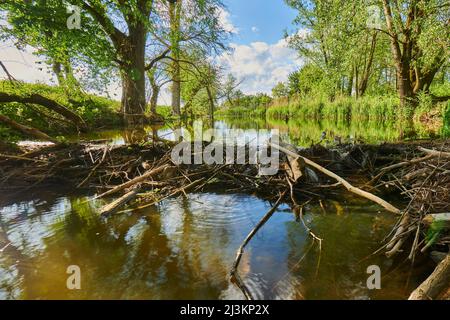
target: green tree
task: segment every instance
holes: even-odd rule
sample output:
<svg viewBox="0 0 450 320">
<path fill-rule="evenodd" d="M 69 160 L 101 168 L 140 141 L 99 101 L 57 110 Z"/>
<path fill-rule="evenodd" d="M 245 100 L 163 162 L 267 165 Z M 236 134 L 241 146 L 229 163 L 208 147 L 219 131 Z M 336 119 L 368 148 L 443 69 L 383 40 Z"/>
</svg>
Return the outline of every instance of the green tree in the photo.
<svg viewBox="0 0 450 320">
<path fill-rule="evenodd" d="M 275 98 L 284 98 L 289 96 L 289 91 L 285 83 L 281 82 L 280 82 L 273 88 L 272 89 L 272 96 Z"/>
</svg>

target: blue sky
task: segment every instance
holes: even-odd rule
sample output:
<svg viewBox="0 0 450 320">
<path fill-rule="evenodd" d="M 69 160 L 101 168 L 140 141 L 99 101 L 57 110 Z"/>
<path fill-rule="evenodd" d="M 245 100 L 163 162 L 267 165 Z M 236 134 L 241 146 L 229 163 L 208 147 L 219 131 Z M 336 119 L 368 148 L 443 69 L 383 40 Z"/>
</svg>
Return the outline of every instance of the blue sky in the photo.
<svg viewBox="0 0 450 320">
<path fill-rule="evenodd" d="M 248 44 L 252 42 L 261 41 L 268 43 L 276 43 L 283 37 L 285 29 L 290 29 L 291 24 L 296 15 L 295 11 L 285 4 L 283 0 L 225 0 L 224 2 L 230 14 L 230 19 L 233 24 L 237 28 L 239 33 L 233 38 L 233 42 L 240 44 Z"/>
<path fill-rule="evenodd" d="M 230 53 L 224 54 L 218 59 L 219 63 L 227 72 L 231 73 L 242 82 L 241 89 L 245 94 L 253 94 L 262 92 L 270 94 L 273 87 L 280 81 L 286 81 L 289 74 L 301 66 L 301 62 L 296 52 L 289 48 L 284 38 L 284 30 L 293 30 L 292 23 L 297 13 L 285 4 L 283 0 L 225 0 L 226 10 L 222 15 L 222 22 L 228 31 L 233 31 L 233 36 L 229 44 L 234 50 Z"/>
</svg>

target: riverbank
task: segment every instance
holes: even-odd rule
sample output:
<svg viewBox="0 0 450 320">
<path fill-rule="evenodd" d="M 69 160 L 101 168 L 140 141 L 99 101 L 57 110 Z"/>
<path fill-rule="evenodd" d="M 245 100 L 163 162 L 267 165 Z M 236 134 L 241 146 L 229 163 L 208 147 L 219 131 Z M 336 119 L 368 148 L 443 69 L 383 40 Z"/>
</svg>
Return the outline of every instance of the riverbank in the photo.
<svg viewBox="0 0 450 320">
<path fill-rule="evenodd" d="M 372 122 L 391 122 L 391 124 L 398 122 L 413 122 L 422 124 L 436 129 L 446 135 L 449 130 L 444 128 L 450 127 L 450 102 L 443 102 L 433 103 L 427 97 L 423 97 L 418 105 L 414 110 L 410 109 L 405 110 L 400 108 L 400 101 L 396 96 L 387 96 L 365 96 L 358 99 L 342 96 L 338 97 L 333 101 L 313 97 L 301 99 L 292 98 L 290 99 L 275 99 L 270 105 L 251 108 L 234 107 L 225 109 L 219 109 L 216 113 L 217 116 L 221 116 L 241 118 L 256 117 L 264 118 L 270 121 L 276 120 L 291 121 L 298 119 L 302 120 L 307 119 L 313 121 L 319 121 L 323 120 L 341 122 L 359 121 Z"/>
<path fill-rule="evenodd" d="M 77 90 L 67 90 L 59 86 L 51 86 L 43 84 L 32 84 L 15 81 L 0 81 L 0 90 L 5 97 L 33 98 L 38 97 L 43 97 L 60 105 L 77 115 L 84 121 L 87 127 L 99 129 L 100 128 L 112 127 L 120 125 L 121 119 L 119 112 L 120 103 L 110 99 L 91 94 L 87 94 Z M 50 135 L 56 137 L 79 131 L 77 126 L 69 120 L 60 114 L 54 112 L 50 109 L 38 104 L 18 102 L 3 102 L 0 114 L 18 123 L 37 129 Z M 16 141 L 20 138 L 25 137 L 20 132 L 13 130 L 8 126 L 0 123 L 0 138 L 5 141 Z"/>
</svg>

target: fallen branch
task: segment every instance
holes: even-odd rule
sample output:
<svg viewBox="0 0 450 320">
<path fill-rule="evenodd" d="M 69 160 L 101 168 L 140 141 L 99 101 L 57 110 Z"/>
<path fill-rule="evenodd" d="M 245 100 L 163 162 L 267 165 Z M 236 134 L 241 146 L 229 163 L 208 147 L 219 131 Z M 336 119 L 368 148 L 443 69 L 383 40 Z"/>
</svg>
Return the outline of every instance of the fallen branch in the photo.
<svg viewBox="0 0 450 320">
<path fill-rule="evenodd" d="M 397 214 L 402 214 L 401 210 L 395 207 L 389 203 L 375 195 L 371 193 L 365 191 L 353 186 L 347 181 L 341 177 L 307 158 L 299 155 L 298 154 L 278 145 L 271 143 L 269 143 L 270 146 L 283 152 L 287 155 L 294 157 L 298 157 L 304 160 L 305 164 L 310 166 L 341 183 L 348 191 L 354 193 L 358 195 L 374 202 L 380 205 L 390 212 Z"/>
<path fill-rule="evenodd" d="M 238 273 L 238 267 L 242 257 L 244 250 L 246 246 L 257 232 L 270 218 L 274 213 L 280 204 L 287 192 L 287 190 L 280 195 L 277 201 L 274 205 L 263 217 L 258 223 L 250 232 L 244 240 L 241 245 L 237 251 L 236 257 L 230 272 L 230 281 L 238 286 L 245 296 L 247 300 L 254 300 L 250 292 L 240 277 Z"/>
<path fill-rule="evenodd" d="M 49 141 L 56 143 L 60 143 L 57 140 L 49 136 L 45 133 L 35 128 L 23 125 L 5 116 L 0 114 L 0 122 L 2 122 L 15 129 L 25 134 L 25 135 L 34 137 L 42 140 Z"/>
<path fill-rule="evenodd" d="M 439 157 L 450 158 L 450 152 L 446 152 L 434 150 L 429 149 L 421 147 L 418 147 L 419 150 L 428 154 L 433 155 L 437 157 Z"/>
<path fill-rule="evenodd" d="M 144 181 L 145 180 L 151 177 L 160 173 L 164 170 L 170 166 L 167 164 L 156 168 L 157 169 L 149 170 L 142 175 L 135 178 L 118 186 L 117 186 L 110 190 L 106 192 L 95 197 L 95 199 L 101 198 L 107 196 L 114 194 L 122 190 L 129 188 L 134 185 Z"/>
<path fill-rule="evenodd" d="M 67 119 L 72 121 L 75 125 L 82 129 L 87 129 L 87 126 L 82 117 L 55 101 L 45 97 L 39 94 L 33 94 L 26 96 L 22 96 L 0 92 L 0 103 L 6 103 L 13 102 L 37 104 L 42 106 L 61 115 Z"/>
<path fill-rule="evenodd" d="M 450 254 L 448 254 L 445 259 L 441 261 L 432 274 L 416 289 L 410 294 L 409 300 L 432 300 L 436 298 L 442 291 L 448 287 L 450 280 Z"/>
<path fill-rule="evenodd" d="M 121 197 L 110 203 L 110 204 L 106 205 L 100 209 L 99 213 L 104 216 L 109 215 L 115 212 L 121 207 L 127 203 L 133 200 L 138 195 L 140 188 L 134 188 L 134 189 L 130 191 Z"/>
</svg>

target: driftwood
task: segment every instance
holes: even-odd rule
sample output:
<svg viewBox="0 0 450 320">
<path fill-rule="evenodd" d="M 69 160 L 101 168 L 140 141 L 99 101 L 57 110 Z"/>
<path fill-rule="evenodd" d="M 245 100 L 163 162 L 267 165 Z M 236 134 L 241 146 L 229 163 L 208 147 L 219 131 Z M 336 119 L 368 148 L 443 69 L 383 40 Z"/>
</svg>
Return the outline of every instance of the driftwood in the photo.
<svg viewBox="0 0 450 320">
<path fill-rule="evenodd" d="M 142 175 L 137 177 L 118 186 L 117 186 L 110 190 L 97 196 L 96 195 L 96 199 L 111 195 L 133 186 L 139 183 L 144 181 L 149 178 L 153 176 L 163 172 L 163 171 L 170 166 L 167 164 L 165 165 L 161 166 L 151 170 L 149 170 Z"/>
<path fill-rule="evenodd" d="M 397 188 L 410 201 L 400 221 L 393 229 L 391 238 L 385 246 L 387 250 L 386 255 L 391 257 L 403 251 L 403 247 L 409 237 L 414 236 L 409 256 L 410 261 L 414 261 L 416 252 L 423 253 L 431 247 L 437 244 L 444 245 L 450 243 L 446 238 L 450 218 L 449 214 L 436 212 L 447 212 L 450 208 L 450 153 L 445 143 L 437 147 L 433 145 L 431 149 L 420 146 L 415 148 L 422 153 L 409 161 L 404 161 L 382 168 L 376 178 L 383 178 L 378 186 L 388 186 Z M 418 239 L 425 235 L 430 226 L 436 226 L 441 231 L 433 233 L 432 237 L 423 242 Z"/>
<path fill-rule="evenodd" d="M 134 189 L 130 191 L 121 197 L 112 202 L 111 203 L 106 205 L 100 209 L 99 213 L 104 216 L 109 215 L 115 212 L 121 207 L 136 198 L 138 194 L 140 189 L 138 188 L 134 188 Z"/>
<path fill-rule="evenodd" d="M 334 179 L 344 186 L 348 191 L 354 193 L 358 195 L 374 202 L 380 205 L 390 212 L 397 214 L 401 214 L 401 210 L 395 207 L 389 203 L 375 195 L 366 191 L 360 189 L 352 185 L 347 181 L 341 177 L 318 164 L 294 152 L 276 144 L 270 143 L 270 146 L 283 152 L 289 156 L 299 158 L 303 160 L 305 164 L 310 166 L 321 172 L 326 175 Z"/>
<path fill-rule="evenodd" d="M 450 152 L 439 151 L 425 148 L 423 147 L 418 147 L 419 150 L 428 154 L 433 155 L 436 157 L 441 157 L 450 158 Z"/>
<path fill-rule="evenodd" d="M 432 300 L 436 298 L 444 290 L 448 288 L 450 284 L 450 253 L 445 259 L 440 262 L 432 274 L 416 289 L 410 294 L 409 300 Z"/>
<path fill-rule="evenodd" d="M 278 199 L 271 209 L 266 213 L 258 223 L 250 232 L 244 240 L 238 250 L 237 249 L 236 257 L 230 272 L 230 281 L 238 286 L 238 287 L 243 293 L 248 300 L 254 300 L 252 295 L 240 277 L 238 271 L 238 267 L 242 257 L 244 250 L 246 246 L 257 232 L 272 216 L 282 201 L 287 192 L 287 189 Z"/>
<path fill-rule="evenodd" d="M 58 143 L 59 142 L 55 139 L 49 136 L 45 133 L 35 128 L 23 125 L 5 116 L 0 114 L 0 122 L 2 122 L 15 129 L 25 134 L 25 135 L 33 137 L 47 141 L 52 141 L 50 142 Z"/>
</svg>

